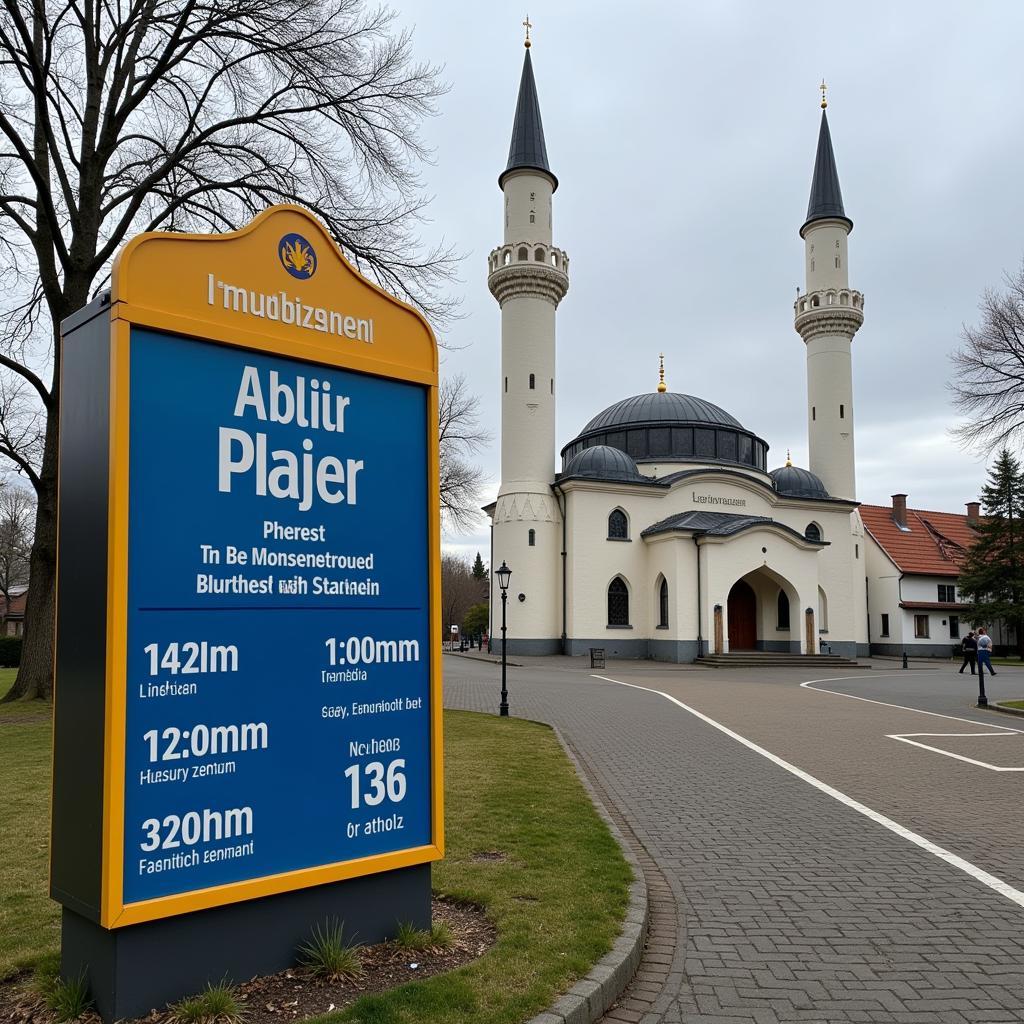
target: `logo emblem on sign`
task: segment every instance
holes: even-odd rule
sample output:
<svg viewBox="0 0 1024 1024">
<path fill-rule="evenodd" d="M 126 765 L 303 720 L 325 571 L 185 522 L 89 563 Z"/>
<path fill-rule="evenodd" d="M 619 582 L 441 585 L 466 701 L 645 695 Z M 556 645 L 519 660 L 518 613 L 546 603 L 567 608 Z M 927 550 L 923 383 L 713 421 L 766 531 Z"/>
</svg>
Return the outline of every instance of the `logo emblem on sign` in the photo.
<svg viewBox="0 0 1024 1024">
<path fill-rule="evenodd" d="M 317 267 L 317 259 L 315 251 L 307 239 L 296 233 L 284 235 L 279 243 L 278 254 L 281 264 L 290 275 L 301 280 L 306 280 L 312 277 Z"/>
</svg>

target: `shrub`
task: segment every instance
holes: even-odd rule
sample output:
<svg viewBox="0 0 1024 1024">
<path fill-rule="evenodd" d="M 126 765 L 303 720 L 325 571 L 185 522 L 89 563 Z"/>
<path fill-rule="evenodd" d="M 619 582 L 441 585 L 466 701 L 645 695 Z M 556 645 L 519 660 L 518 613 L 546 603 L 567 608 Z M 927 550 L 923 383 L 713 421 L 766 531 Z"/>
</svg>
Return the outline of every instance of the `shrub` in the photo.
<svg viewBox="0 0 1024 1024">
<path fill-rule="evenodd" d="M 0 667 L 16 667 L 20 666 L 22 647 L 22 637 L 0 636 Z"/>
</svg>

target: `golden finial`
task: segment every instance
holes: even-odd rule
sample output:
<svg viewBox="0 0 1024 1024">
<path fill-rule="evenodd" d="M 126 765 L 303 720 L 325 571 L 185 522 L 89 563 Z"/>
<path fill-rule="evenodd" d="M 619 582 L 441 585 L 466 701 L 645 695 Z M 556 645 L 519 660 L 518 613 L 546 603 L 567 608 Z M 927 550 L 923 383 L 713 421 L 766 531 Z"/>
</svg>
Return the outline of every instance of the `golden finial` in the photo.
<svg viewBox="0 0 1024 1024">
<path fill-rule="evenodd" d="M 791 454 L 790 449 L 787 448 L 787 455 L 785 465 L 787 467 L 792 467 L 793 464 L 791 458 Z"/>
<path fill-rule="evenodd" d="M 821 108 L 823 109 L 827 108 L 827 104 L 826 93 L 827 88 L 826 83 L 823 78 L 819 87 L 821 91 L 822 95 L 821 104 Z"/>
<path fill-rule="evenodd" d="M 665 382 L 664 359 L 663 353 L 659 355 L 659 382 L 657 386 L 657 393 L 665 393 L 667 390 L 667 386 Z"/>
<path fill-rule="evenodd" d="M 527 13 L 526 20 L 522 23 L 526 30 L 526 36 L 524 44 L 527 49 L 531 47 L 530 30 L 533 26 Z"/>
</svg>

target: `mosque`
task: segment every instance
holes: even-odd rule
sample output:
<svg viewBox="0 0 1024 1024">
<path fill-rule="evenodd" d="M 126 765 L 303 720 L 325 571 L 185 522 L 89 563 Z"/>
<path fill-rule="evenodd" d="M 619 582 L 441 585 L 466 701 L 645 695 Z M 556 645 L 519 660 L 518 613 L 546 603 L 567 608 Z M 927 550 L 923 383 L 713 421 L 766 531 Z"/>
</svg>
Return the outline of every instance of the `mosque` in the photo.
<svg viewBox="0 0 1024 1024">
<path fill-rule="evenodd" d="M 485 509 L 491 520 L 491 568 L 506 564 L 514 570 L 509 591 L 507 649 L 510 654 L 581 654 L 596 646 L 613 656 L 689 662 L 701 656 L 751 650 L 852 657 L 869 654 L 864 527 L 856 498 L 851 347 L 864 318 L 864 296 L 849 286 L 848 241 L 853 225 L 843 205 L 824 99 L 807 215 L 799 229 L 805 244 L 805 288 L 794 303 L 794 326 L 806 346 L 809 469 L 786 463 L 771 470 L 767 444 L 753 428 L 705 399 L 668 390 L 663 376 L 652 393 L 629 396 L 596 413 L 562 449 L 556 466 L 556 310 L 570 287 L 570 258 L 553 240 L 553 198 L 559 182 L 548 161 L 528 38 L 507 165 L 497 180 L 504 196 L 504 242 L 488 256 L 488 286 L 501 309 L 501 483 L 496 501 Z M 495 580 L 491 598 L 493 638 L 500 632 L 500 594 Z"/>
</svg>

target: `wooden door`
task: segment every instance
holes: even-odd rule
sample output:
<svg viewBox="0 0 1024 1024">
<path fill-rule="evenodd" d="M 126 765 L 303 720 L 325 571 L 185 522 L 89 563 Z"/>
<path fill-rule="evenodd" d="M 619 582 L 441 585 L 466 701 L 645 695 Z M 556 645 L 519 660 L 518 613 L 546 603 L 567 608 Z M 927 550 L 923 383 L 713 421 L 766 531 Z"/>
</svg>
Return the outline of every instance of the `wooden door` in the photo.
<svg viewBox="0 0 1024 1024">
<path fill-rule="evenodd" d="M 757 632 L 757 605 L 755 593 L 749 584 L 740 579 L 732 588 L 728 597 L 728 627 L 730 651 L 745 650 L 752 650 L 756 648 Z"/>
</svg>

